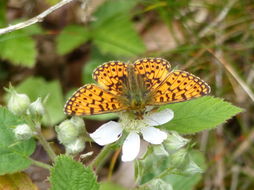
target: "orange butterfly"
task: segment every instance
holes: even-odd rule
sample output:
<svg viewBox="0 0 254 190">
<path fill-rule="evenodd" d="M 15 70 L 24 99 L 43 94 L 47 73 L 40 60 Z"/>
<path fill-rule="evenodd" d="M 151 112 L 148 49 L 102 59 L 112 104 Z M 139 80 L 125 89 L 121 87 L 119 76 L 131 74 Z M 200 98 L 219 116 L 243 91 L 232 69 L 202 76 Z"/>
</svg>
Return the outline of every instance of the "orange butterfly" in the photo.
<svg viewBox="0 0 254 190">
<path fill-rule="evenodd" d="M 120 61 L 111 61 L 104 64 L 95 69 L 93 73 L 93 78 L 99 84 L 87 84 L 77 90 L 67 102 L 65 106 L 65 113 L 69 115 L 75 115 L 79 116 L 84 115 L 92 115 L 123 111 L 123 110 L 132 111 L 138 115 L 142 115 L 145 111 L 146 106 L 155 106 L 173 103 L 180 102 L 206 95 L 210 92 L 210 88 L 208 84 L 196 76 L 187 72 L 178 70 L 170 71 L 170 63 L 164 59 L 160 58 L 145 58 L 137 60 L 132 64 L 128 64 Z"/>
</svg>

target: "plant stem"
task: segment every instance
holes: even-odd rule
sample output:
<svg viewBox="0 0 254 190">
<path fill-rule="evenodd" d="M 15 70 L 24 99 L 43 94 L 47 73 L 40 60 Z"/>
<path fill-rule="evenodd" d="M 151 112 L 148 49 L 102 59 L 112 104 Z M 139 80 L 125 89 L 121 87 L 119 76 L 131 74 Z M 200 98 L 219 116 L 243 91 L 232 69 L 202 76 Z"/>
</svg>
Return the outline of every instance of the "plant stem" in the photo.
<svg viewBox="0 0 254 190">
<path fill-rule="evenodd" d="M 104 146 L 100 153 L 97 156 L 91 163 L 90 166 L 93 168 L 100 167 L 98 166 L 102 164 L 100 163 L 104 163 L 102 162 L 107 158 L 109 154 L 114 148 L 118 146 L 118 144 L 111 144 Z"/>
<path fill-rule="evenodd" d="M 47 141 L 41 133 L 42 132 L 38 132 L 38 134 L 37 138 L 42 146 L 43 146 L 44 150 L 48 153 L 48 155 L 52 161 L 54 161 L 56 157 L 56 155 L 54 151 L 53 151 L 51 147 Z"/>
<path fill-rule="evenodd" d="M 32 163 L 32 164 L 45 169 L 50 170 L 51 168 L 51 166 L 42 162 L 37 161 L 30 158 L 30 160 Z"/>
</svg>

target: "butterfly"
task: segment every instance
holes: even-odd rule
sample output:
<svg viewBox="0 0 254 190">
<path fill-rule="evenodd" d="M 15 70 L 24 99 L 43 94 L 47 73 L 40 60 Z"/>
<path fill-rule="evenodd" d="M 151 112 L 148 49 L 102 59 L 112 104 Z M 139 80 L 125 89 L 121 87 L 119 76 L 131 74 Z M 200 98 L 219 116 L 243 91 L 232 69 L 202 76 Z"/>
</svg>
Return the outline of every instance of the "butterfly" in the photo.
<svg viewBox="0 0 254 190">
<path fill-rule="evenodd" d="M 171 65 L 167 60 L 160 58 L 144 58 L 136 60 L 134 63 L 126 63 L 119 61 L 111 61 L 103 64 L 95 69 L 93 73 L 93 78 L 98 84 L 87 84 L 77 90 L 66 103 L 64 110 L 66 114 L 79 116 L 86 115 L 92 115 L 124 111 L 124 110 L 133 112 L 135 114 L 140 115 L 144 114 L 147 106 L 157 106 L 185 101 L 206 95 L 211 92 L 209 85 L 198 77 L 185 71 L 177 70 L 171 71 Z"/>
</svg>

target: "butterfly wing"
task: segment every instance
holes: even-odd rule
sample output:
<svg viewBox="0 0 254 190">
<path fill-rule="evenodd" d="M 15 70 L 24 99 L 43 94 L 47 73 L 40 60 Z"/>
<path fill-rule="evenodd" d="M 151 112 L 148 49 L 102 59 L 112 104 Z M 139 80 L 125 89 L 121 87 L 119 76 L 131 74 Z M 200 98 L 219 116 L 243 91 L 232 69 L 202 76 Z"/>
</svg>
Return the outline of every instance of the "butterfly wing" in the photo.
<svg viewBox="0 0 254 190">
<path fill-rule="evenodd" d="M 118 101 L 117 96 L 116 96 L 94 84 L 89 84 L 84 86 L 77 90 L 67 102 L 65 106 L 65 113 L 69 115 L 74 115 L 78 116 L 85 115 L 92 115 L 108 113 L 113 112 L 117 112 L 126 109 L 124 105 L 123 105 Z"/>
<path fill-rule="evenodd" d="M 160 105 L 164 104 L 180 102 L 206 95 L 210 92 L 210 88 L 208 84 L 203 81 L 198 77 L 194 75 L 184 71 L 177 70 L 172 72 L 171 72 L 163 82 L 155 89 L 151 92 L 151 101 L 147 104 L 150 105 Z"/>
<path fill-rule="evenodd" d="M 134 65 L 136 74 L 140 75 L 143 77 L 147 90 L 151 90 L 157 88 L 160 84 L 167 76 L 170 72 L 171 65 L 170 64 L 167 60 L 160 58 L 143 58 L 145 59 L 140 59 L 134 62 Z"/>
<path fill-rule="evenodd" d="M 104 89 L 111 92 L 113 94 L 117 95 L 121 94 L 123 90 L 123 84 L 125 79 L 126 81 L 127 73 L 127 64 L 123 63 L 125 62 L 115 61 L 111 61 L 106 63 L 105 63 L 97 68 L 95 70 L 93 73 L 93 77 L 96 82 Z"/>
</svg>

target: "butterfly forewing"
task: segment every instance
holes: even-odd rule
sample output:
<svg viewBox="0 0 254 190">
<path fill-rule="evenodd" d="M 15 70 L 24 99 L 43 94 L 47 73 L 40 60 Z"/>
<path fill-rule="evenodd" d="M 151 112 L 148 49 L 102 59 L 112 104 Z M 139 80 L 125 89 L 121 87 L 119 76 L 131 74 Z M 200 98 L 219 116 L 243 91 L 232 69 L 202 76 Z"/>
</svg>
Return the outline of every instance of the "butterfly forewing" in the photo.
<svg viewBox="0 0 254 190">
<path fill-rule="evenodd" d="M 106 90 L 110 91 L 113 94 L 117 95 L 122 93 L 123 87 L 123 81 L 126 80 L 127 71 L 126 70 L 127 66 L 124 62 L 116 61 L 112 61 L 104 64 L 95 69 L 93 76 L 94 80 L 102 87 Z"/>
<path fill-rule="evenodd" d="M 117 96 L 116 96 L 94 84 L 89 84 L 82 87 L 77 91 L 73 94 L 73 95 L 67 102 L 65 106 L 65 113 L 69 115 L 93 115 L 105 113 L 116 112 L 126 109 L 124 105 L 123 105 L 118 101 Z"/>
<path fill-rule="evenodd" d="M 180 102 L 206 95 L 210 92 L 210 87 L 203 81 L 198 77 L 187 72 L 183 71 L 172 71 L 167 77 L 158 87 L 151 92 L 151 101 L 147 104 L 150 105 L 160 105 L 164 104 Z"/>
<path fill-rule="evenodd" d="M 142 75 L 146 86 L 149 91 L 150 88 L 150 90 L 154 89 L 159 86 L 161 82 L 165 79 L 170 72 L 170 68 L 171 68 L 170 64 L 167 60 L 160 58 L 143 58 L 145 59 L 140 59 L 134 62 L 134 65 L 136 74 L 141 75 Z"/>
</svg>

